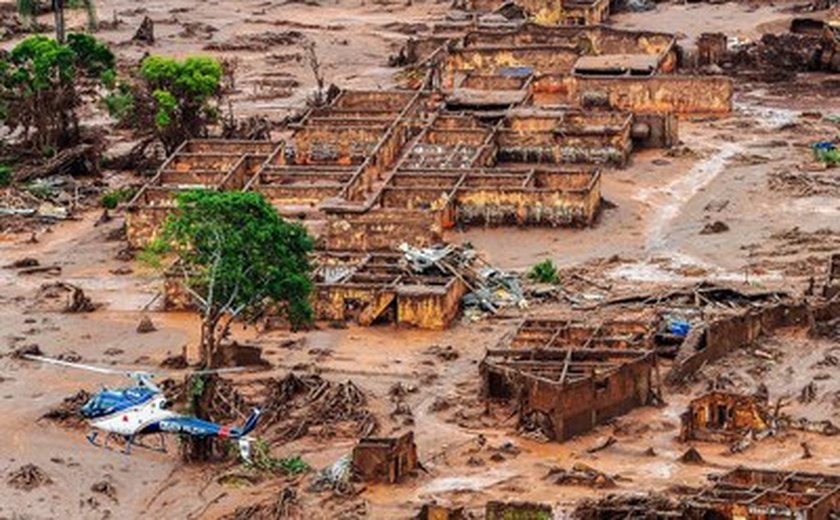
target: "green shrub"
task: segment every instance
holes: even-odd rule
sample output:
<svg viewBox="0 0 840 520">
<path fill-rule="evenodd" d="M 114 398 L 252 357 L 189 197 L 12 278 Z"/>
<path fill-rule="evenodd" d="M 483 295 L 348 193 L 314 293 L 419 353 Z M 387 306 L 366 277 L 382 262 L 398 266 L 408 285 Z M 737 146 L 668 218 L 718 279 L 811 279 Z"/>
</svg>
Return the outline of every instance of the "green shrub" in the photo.
<svg viewBox="0 0 840 520">
<path fill-rule="evenodd" d="M 816 159 L 827 164 L 834 165 L 840 165 L 840 148 L 834 148 L 826 150 L 822 149 L 814 149 L 815 153 Z"/>
<path fill-rule="evenodd" d="M 120 203 L 131 199 L 134 193 L 133 189 L 125 188 L 119 188 L 121 189 L 112 190 L 104 193 L 101 198 L 101 205 L 107 209 L 115 209 Z"/>
<path fill-rule="evenodd" d="M 0 186 L 9 186 L 12 182 L 13 170 L 10 166 L 6 165 L 0 165 Z"/>
<path fill-rule="evenodd" d="M 527 276 L 533 281 L 540 283 L 546 283 L 555 284 L 561 282 L 556 267 L 551 259 L 547 259 L 534 265 Z"/>
<path fill-rule="evenodd" d="M 271 455 L 269 446 L 264 440 L 259 439 L 254 442 L 252 448 L 251 459 L 247 466 L 260 471 L 290 475 L 297 475 L 305 473 L 311 468 L 300 456 L 296 456 L 283 458 L 276 458 Z"/>
</svg>

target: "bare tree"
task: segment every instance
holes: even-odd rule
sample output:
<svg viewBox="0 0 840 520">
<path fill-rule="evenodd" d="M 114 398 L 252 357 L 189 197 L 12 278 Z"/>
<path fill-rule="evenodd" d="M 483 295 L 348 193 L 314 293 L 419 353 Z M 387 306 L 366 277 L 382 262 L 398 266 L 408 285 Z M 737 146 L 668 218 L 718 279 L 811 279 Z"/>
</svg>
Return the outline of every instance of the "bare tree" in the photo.
<svg viewBox="0 0 840 520">
<path fill-rule="evenodd" d="M 314 40 L 306 39 L 301 44 L 304 50 L 304 58 L 314 77 L 316 82 L 316 91 L 309 101 L 312 106 L 322 106 L 327 102 L 327 98 L 325 84 L 325 80 L 322 69 L 322 65 L 316 50 L 316 44 Z"/>
</svg>

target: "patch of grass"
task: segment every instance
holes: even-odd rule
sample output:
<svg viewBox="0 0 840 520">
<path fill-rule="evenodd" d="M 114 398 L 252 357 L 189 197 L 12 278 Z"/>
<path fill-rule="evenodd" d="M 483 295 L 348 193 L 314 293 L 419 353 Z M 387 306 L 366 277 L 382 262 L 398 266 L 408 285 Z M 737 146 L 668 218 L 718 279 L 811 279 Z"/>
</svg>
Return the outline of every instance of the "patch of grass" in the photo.
<svg viewBox="0 0 840 520">
<path fill-rule="evenodd" d="M 107 209 L 115 209 L 120 203 L 131 199 L 134 194 L 134 190 L 127 188 L 119 188 L 121 189 L 112 190 L 105 192 L 101 197 L 100 201 L 103 207 Z"/>
<path fill-rule="evenodd" d="M 13 178 L 13 170 L 11 166 L 5 165 L 0 165 L 0 187 L 7 186 L 11 185 Z"/>
<path fill-rule="evenodd" d="M 555 265 L 551 259 L 547 259 L 534 265 L 528 273 L 528 278 L 533 281 L 540 283 L 558 284 L 561 281 Z"/>
</svg>

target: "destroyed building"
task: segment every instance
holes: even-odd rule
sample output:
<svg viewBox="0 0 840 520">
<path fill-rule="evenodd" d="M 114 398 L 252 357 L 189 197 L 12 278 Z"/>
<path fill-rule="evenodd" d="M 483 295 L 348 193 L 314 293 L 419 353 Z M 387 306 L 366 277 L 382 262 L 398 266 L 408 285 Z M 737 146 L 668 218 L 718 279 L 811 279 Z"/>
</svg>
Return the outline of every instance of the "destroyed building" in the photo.
<svg viewBox="0 0 840 520">
<path fill-rule="evenodd" d="M 444 329 L 459 315 L 463 295 L 468 291 L 463 281 L 450 273 L 417 274 L 401 265 L 401 255 L 397 253 L 344 254 L 335 253 L 323 256 L 315 277 L 316 285 L 314 307 L 318 319 L 340 322 L 350 321 L 363 325 L 382 323 L 402 324 L 431 329 Z"/>
<path fill-rule="evenodd" d="M 658 382 L 655 377 L 656 357 L 653 351 L 590 349 L 570 348 L 561 349 L 509 349 L 488 351 L 480 367 L 482 382 L 482 395 L 487 399 L 513 402 L 518 409 L 520 427 L 537 429 L 551 440 L 562 441 L 586 432 L 610 419 L 628 412 L 633 408 L 650 404 L 658 390 Z"/>
<path fill-rule="evenodd" d="M 352 454 L 352 466 L 354 475 L 364 482 L 395 483 L 414 472 L 419 468 L 416 446 L 414 442 L 413 432 L 408 432 L 399 437 L 391 438 L 362 438 L 354 448 Z"/>
<path fill-rule="evenodd" d="M 596 500 L 581 501 L 572 517 L 581 520 L 676 519 L 701 520 L 709 519 L 732 520 L 763 520 L 776 519 L 831 520 L 840 514 L 840 475 L 833 475 L 794 471 L 778 471 L 739 467 L 722 475 L 711 475 L 712 484 L 697 490 L 687 490 L 685 495 L 674 489 L 667 495 L 612 495 Z"/>
<path fill-rule="evenodd" d="M 641 350 L 654 350 L 661 355 L 673 355 L 684 338 L 669 331 L 664 320 L 658 316 L 645 317 L 640 316 L 635 318 L 609 319 L 594 321 L 553 317 L 541 317 L 529 318 L 520 323 L 516 330 L 506 344 L 509 348 L 520 349 L 581 348 L 598 348 L 612 350 L 618 349 Z"/>
<path fill-rule="evenodd" d="M 383 324 L 400 325 L 439 330 L 449 327 L 461 314 L 462 308 L 466 306 L 493 313 L 506 306 L 521 305 L 524 299 L 517 277 L 497 270 L 486 264 L 473 249 L 449 245 L 420 249 L 403 244 L 399 252 L 319 252 L 314 255 L 312 306 L 315 312 L 315 319 L 335 323 L 353 323 L 364 326 Z M 163 306 L 167 310 L 185 310 L 193 307 L 193 297 L 184 288 L 185 273 L 175 263 L 164 274 Z"/>
<path fill-rule="evenodd" d="M 748 435 L 769 431 L 773 426 L 773 420 L 769 412 L 766 398 L 754 395 L 742 395 L 719 391 L 713 391 L 692 400 L 681 417 L 680 441 L 734 442 Z"/>
<path fill-rule="evenodd" d="M 496 225 L 590 226 L 600 208 L 601 165 L 624 166 L 635 148 L 670 146 L 678 141 L 677 120 L 681 114 L 722 114 L 731 111 L 732 85 L 727 77 L 675 75 L 678 55 L 674 36 L 666 33 L 622 31 L 600 26 L 574 27 L 545 27 L 528 23 L 490 28 L 451 27 L 429 39 L 422 77 L 415 90 L 341 91 L 327 106 L 310 109 L 283 142 L 189 141 L 170 157 L 155 176 L 127 206 L 127 236 L 132 245 L 141 246 L 152 238 L 179 191 L 192 188 L 257 191 L 265 195 L 284 216 L 303 217 L 320 236 L 323 249 L 365 251 L 391 249 L 403 241 L 420 247 L 441 241 L 444 230 L 457 226 Z"/>
<path fill-rule="evenodd" d="M 275 147 L 269 142 L 226 140 L 194 140 L 184 142 L 160 167 L 155 175 L 135 196 L 127 207 L 126 222 L 126 233 L 128 242 L 135 247 L 143 246 L 155 238 L 167 215 L 172 211 L 178 193 L 192 189 L 241 190 L 253 174 L 254 170 Z"/>
<path fill-rule="evenodd" d="M 508 19 L 530 18 L 538 23 L 546 25 L 595 25 L 603 23 L 608 19 L 610 11 L 610 0 L 516 0 L 512 2 L 508 0 L 466 0 L 455 3 L 457 7 L 470 13 L 476 15 L 491 13 L 497 13 Z"/>
<path fill-rule="evenodd" d="M 732 519 L 762 520 L 770 518 L 795 518 L 807 520 L 828 520 L 840 514 L 840 475 L 831 475 L 801 472 L 752 469 L 741 467 L 716 478 L 714 484 L 688 500 L 688 513 L 690 518 L 708 518 L 712 515 L 717 518 Z"/>
</svg>

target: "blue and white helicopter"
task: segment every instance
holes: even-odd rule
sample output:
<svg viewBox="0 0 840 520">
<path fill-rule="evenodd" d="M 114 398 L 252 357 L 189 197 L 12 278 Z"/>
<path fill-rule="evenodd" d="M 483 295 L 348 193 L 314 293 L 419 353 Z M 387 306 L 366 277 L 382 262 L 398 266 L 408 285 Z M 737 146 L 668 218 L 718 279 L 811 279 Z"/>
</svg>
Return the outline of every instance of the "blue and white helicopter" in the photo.
<svg viewBox="0 0 840 520">
<path fill-rule="evenodd" d="M 86 437 L 96 447 L 106 447 L 109 438 L 118 437 L 125 441 L 124 453 L 129 454 L 132 444 L 166 452 L 164 433 L 174 433 L 206 438 L 216 437 L 235 441 L 238 445 L 241 457 L 249 461 L 251 444 L 255 439 L 247 435 L 255 429 L 261 412 L 256 407 L 241 427 L 224 426 L 201 419 L 176 413 L 168 409 L 168 401 L 159 387 L 152 382 L 155 373 L 143 371 L 123 371 L 33 355 L 24 355 L 27 359 L 54 365 L 85 370 L 103 374 L 125 375 L 135 381 L 135 386 L 111 390 L 106 388 L 94 394 L 79 412 L 95 430 Z M 155 448 L 136 442 L 136 438 L 152 434 L 160 434 L 160 448 Z M 196 370 L 193 374 L 203 374 L 236 371 L 241 369 Z M 103 444 L 97 443 L 97 430 L 107 433 Z"/>
</svg>

